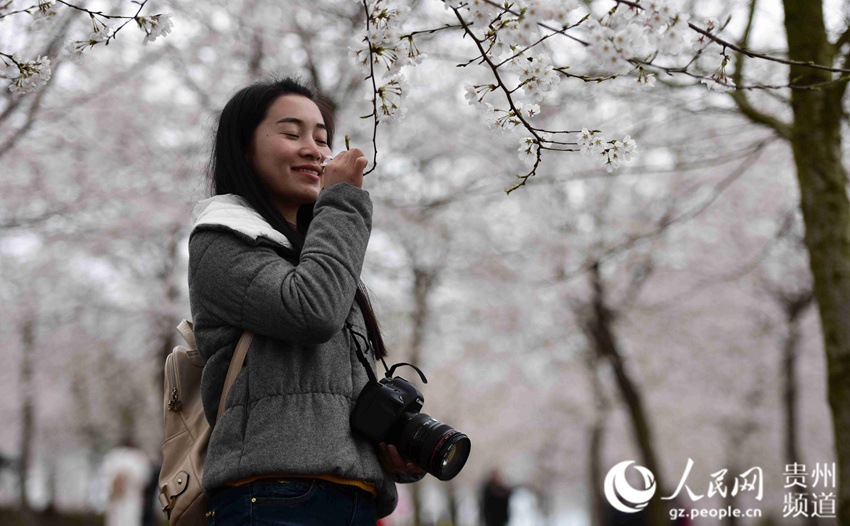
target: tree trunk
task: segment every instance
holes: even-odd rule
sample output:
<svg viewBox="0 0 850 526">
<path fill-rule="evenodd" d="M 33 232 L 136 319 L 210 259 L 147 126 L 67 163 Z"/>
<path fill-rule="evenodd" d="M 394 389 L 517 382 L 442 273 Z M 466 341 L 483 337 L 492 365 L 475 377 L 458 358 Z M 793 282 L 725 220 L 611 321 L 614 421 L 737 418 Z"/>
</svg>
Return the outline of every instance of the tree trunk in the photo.
<svg viewBox="0 0 850 526">
<path fill-rule="evenodd" d="M 22 420 L 20 440 L 20 457 L 18 477 L 18 482 L 20 489 L 19 502 L 20 510 L 29 511 L 29 502 L 27 488 L 27 478 L 32 456 L 32 446 L 35 435 L 34 412 L 35 413 L 33 395 L 34 391 L 33 378 L 33 366 L 35 347 L 35 320 L 29 316 L 24 322 L 22 329 L 23 352 L 20 367 L 20 383 Z"/>
<path fill-rule="evenodd" d="M 588 362 L 595 402 L 595 414 L 589 431 L 588 450 L 588 470 L 590 501 L 590 526 L 605 526 L 605 515 L 606 507 L 602 488 L 604 487 L 604 472 L 602 464 L 605 430 L 605 423 L 609 413 L 608 403 L 602 386 L 599 380 L 598 370 L 599 364 L 598 356 L 589 356 Z"/>
<path fill-rule="evenodd" d="M 414 278 L 412 328 L 413 332 L 412 337 L 410 362 L 417 366 L 421 365 L 421 359 L 425 333 L 429 316 L 429 310 L 428 301 L 435 282 L 435 272 L 413 266 Z M 410 484 L 414 518 L 414 526 L 421 526 L 421 521 L 422 499 L 421 500 L 420 484 Z M 418 383 L 417 376 L 413 381 Z"/>
<path fill-rule="evenodd" d="M 797 463 L 805 465 L 804 459 L 800 454 L 798 442 L 797 393 L 796 368 L 800 334 L 800 318 L 814 298 L 811 289 L 798 295 L 784 299 L 782 303 L 786 321 L 787 333 L 783 346 L 783 366 L 785 422 L 785 465 L 791 465 Z M 815 526 L 820 522 L 818 518 L 810 514 L 804 522 L 811 526 Z M 809 510 L 813 509 L 815 501 L 809 498 Z"/>
<path fill-rule="evenodd" d="M 176 304 L 179 298 L 180 290 L 175 278 L 175 267 L 177 259 L 177 253 L 179 238 L 179 229 L 175 228 L 171 232 L 166 247 L 165 258 L 162 263 L 162 267 L 157 275 L 162 285 L 166 308 L 166 310 L 159 318 L 158 323 L 159 344 L 156 351 L 156 363 L 163 365 L 154 371 L 155 379 L 159 394 L 164 393 L 164 376 L 163 372 L 166 359 L 178 342 L 177 336 L 176 323 L 170 307 Z M 182 336 L 179 342 L 183 343 Z"/>
<path fill-rule="evenodd" d="M 799 453 L 797 438 L 797 412 L 796 397 L 797 393 L 796 374 L 796 349 L 798 345 L 799 333 L 797 321 L 786 317 L 788 332 L 783 347 L 783 379 L 784 383 L 783 402 L 785 413 L 785 431 L 784 435 L 785 465 L 788 466 L 797 463 L 803 463 Z"/>
<path fill-rule="evenodd" d="M 444 485 L 447 492 L 449 522 L 451 526 L 454 526 L 458 524 L 458 509 L 457 488 L 454 481 L 449 481 Z"/>
<path fill-rule="evenodd" d="M 801 461 L 797 439 L 797 409 L 796 398 L 797 394 L 796 371 L 796 362 L 799 339 L 799 312 L 790 309 L 787 304 L 785 309 L 787 333 L 783 347 L 783 376 L 784 386 L 783 399 L 785 411 L 785 448 L 785 464 L 791 464 Z"/>
<path fill-rule="evenodd" d="M 587 334 L 600 358 L 607 360 L 612 367 L 620 395 L 628 410 L 636 443 L 641 455 L 642 464 L 654 474 L 656 486 L 656 496 L 663 494 L 662 474 L 655 452 L 651 428 L 645 411 L 641 393 L 628 372 L 616 339 L 613 323 L 613 314 L 605 304 L 605 293 L 598 263 L 591 266 L 591 276 L 593 293 L 591 310 L 585 321 Z M 659 526 L 669 522 L 660 499 L 654 496 L 647 505 L 646 510 L 650 525 Z"/>
<path fill-rule="evenodd" d="M 805 241 L 808 251 L 824 341 L 827 369 L 828 397 L 832 415 L 838 480 L 837 499 L 839 525 L 850 526 L 850 205 L 847 194 L 847 174 L 842 164 L 841 133 L 842 100 L 846 82 L 817 89 L 792 89 L 791 97 L 794 120 L 791 139 L 801 197 L 801 208 L 806 228 Z M 784 0 L 785 24 L 791 60 L 828 65 L 833 65 L 833 49 L 828 40 L 824 24 L 822 2 L 814 0 Z M 832 81 L 832 73 L 803 66 L 791 66 L 789 79 L 796 85 L 809 85 Z"/>
<path fill-rule="evenodd" d="M 736 495 L 733 495 L 732 489 L 727 486 L 726 489 L 726 494 L 724 497 L 724 506 L 735 509 L 737 502 Z M 726 526 L 737 526 L 740 522 L 734 514 L 730 514 L 725 521 Z M 742 473 L 737 468 L 736 462 L 732 461 L 727 461 L 726 465 L 730 466 L 729 473 Z"/>
<path fill-rule="evenodd" d="M 424 343 L 425 333 L 430 315 L 428 303 L 429 299 L 435 280 L 435 276 L 433 271 L 426 270 L 419 268 L 413 268 L 414 278 L 412 328 L 413 332 L 411 344 L 411 354 L 410 359 L 412 363 L 418 366 L 421 359 L 422 350 Z"/>
</svg>

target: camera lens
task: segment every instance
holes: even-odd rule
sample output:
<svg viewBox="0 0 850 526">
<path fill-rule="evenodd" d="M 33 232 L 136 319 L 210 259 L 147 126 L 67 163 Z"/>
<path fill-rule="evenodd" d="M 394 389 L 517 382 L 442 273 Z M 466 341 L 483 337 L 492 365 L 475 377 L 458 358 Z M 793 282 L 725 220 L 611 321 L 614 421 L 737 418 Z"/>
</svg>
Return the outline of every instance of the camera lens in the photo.
<svg viewBox="0 0 850 526">
<path fill-rule="evenodd" d="M 458 474 L 465 464 L 470 453 L 471 443 L 467 436 L 423 413 L 406 412 L 399 417 L 402 430 L 398 437 L 397 446 L 400 452 L 429 473 L 443 481 L 450 480 Z"/>
</svg>

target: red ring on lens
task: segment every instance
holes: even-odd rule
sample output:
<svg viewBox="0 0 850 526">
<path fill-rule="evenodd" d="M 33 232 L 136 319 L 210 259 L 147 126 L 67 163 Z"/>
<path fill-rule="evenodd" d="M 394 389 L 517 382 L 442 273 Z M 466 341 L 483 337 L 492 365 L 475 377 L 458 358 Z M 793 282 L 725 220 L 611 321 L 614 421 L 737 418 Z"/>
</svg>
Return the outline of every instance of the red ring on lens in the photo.
<svg viewBox="0 0 850 526">
<path fill-rule="evenodd" d="M 442 436 L 440 440 L 434 448 L 431 457 L 429 461 L 429 469 L 433 464 L 434 455 L 439 451 L 443 443 L 450 437 L 459 432 L 452 429 Z"/>
</svg>

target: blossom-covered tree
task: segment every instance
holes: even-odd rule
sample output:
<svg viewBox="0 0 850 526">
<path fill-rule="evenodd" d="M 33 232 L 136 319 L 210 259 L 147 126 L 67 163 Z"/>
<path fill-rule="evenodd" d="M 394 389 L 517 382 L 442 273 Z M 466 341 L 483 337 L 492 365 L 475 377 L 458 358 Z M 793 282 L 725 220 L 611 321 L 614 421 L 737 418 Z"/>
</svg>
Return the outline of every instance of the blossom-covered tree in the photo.
<svg viewBox="0 0 850 526">
<path fill-rule="evenodd" d="M 845 26 L 828 35 L 823 1 L 785 0 L 785 31 L 788 47 L 783 59 L 747 48 L 758 0 L 750 1 L 747 25 L 737 42 L 721 34 L 726 27 L 713 20 L 701 20 L 677 9 L 677 2 L 662 0 L 604 2 L 606 11 L 594 12 L 603 2 L 506 1 L 478 0 L 442 2 L 452 16 L 439 26 L 413 27 L 404 20 L 409 10 L 386 0 L 362 1 L 367 14 L 367 34 L 355 56 L 367 67 L 373 87 L 372 114 L 376 128 L 383 118 L 403 115 L 402 99 L 407 87 L 400 67 L 417 64 L 424 57 L 419 36 L 455 30 L 475 45 L 458 66 L 482 65 L 491 79 L 466 86 L 467 100 L 480 107 L 491 127 L 519 129 L 531 135 L 520 138 L 519 155 L 533 165 L 507 193 L 524 185 L 539 169 L 545 151 L 579 151 L 595 157 L 612 170 L 637 151 L 630 137 L 611 141 L 599 130 L 578 129 L 575 122 L 550 130 L 532 123 L 541 110 L 537 104 L 564 78 L 600 83 L 624 75 L 631 75 L 640 87 L 650 87 L 655 83 L 651 75 L 680 76 L 705 85 L 712 90 L 728 94 L 742 115 L 771 130 L 789 143 L 795 155 L 808 250 L 829 368 L 828 382 L 839 468 L 841 523 L 850 524 L 850 433 L 850 324 L 846 323 L 850 309 L 850 203 L 846 189 L 848 181 L 841 154 L 844 95 L 850 72 L 850 27 Z M 748 90 L 783 90 L 791 93 L 785 104 L 792 117 L 778 117 L 752 103 Z M 788 82 L 771 85 L 747 73 L 759 61 L 786 66 Z M 713 71 L 703 71 L 702 55 L 717 57 Z M 584 57 L 577 57 L 569 45 L 583 48 Z"/>
</svg>

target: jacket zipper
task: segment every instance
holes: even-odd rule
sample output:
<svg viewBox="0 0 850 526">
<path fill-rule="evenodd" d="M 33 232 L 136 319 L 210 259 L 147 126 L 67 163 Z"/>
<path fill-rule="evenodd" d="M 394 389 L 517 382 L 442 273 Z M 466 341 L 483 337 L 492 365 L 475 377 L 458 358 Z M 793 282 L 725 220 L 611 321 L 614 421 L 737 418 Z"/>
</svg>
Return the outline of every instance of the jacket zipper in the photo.
<svg viewBox="0 0 850 526">
<path fill-rule="evenodd" d="M 176 366 L 175 366 L 173 353 L 167 357 L 167 366 L 171 388 L 170 397 L 167 406 L 170 411 L 182 411 L 182 403 L 179 398 L 179 394 L 177 382 Z"/>
</svg>

